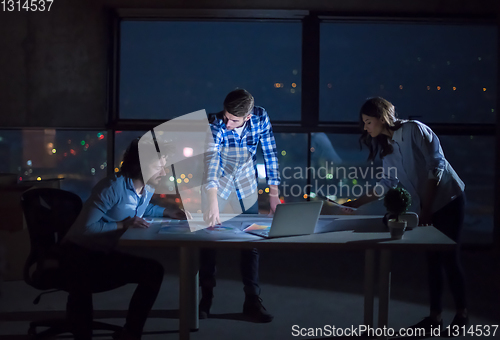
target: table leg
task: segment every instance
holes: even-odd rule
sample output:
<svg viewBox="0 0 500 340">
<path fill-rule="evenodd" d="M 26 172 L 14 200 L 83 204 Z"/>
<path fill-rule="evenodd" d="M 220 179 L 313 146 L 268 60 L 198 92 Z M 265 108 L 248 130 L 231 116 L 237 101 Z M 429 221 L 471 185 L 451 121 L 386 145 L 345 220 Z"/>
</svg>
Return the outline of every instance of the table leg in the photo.
<svg viewBox="0 0 500 340">
<path fill-rule="evenodd" d="M 389 307 L 390 293 L 391 271 L 390 269 L 391 265 L 391 250 L 382 250 L 380 253 L 379 285 L 379 303 L 378 326 L 380 328 L 385 328 L 388 324 L 388 319 Z M 379 338 L 387 339 L 388 338 L 383 336 Z"/>
<path fill-rule="evenodd" d="M 180 283 L 179 292 L 180 296 L 179 305 L 179 324 L 180 340 L 189 340 L 190 335 L 190 331 L 195 331 L 199 329 L 198 310 L 198 265 L 199 256 L 197 248 L 189 247 L 180 247 Z"/>
<path fill-rule="evenodd" d="M 367 249 L 365 252 L 365 262 L 364 285 L 364 325 L 368 327 L 373 327 L 374 294 L 374 283 L 375 261 L 375 249 Z"/>
</svg>

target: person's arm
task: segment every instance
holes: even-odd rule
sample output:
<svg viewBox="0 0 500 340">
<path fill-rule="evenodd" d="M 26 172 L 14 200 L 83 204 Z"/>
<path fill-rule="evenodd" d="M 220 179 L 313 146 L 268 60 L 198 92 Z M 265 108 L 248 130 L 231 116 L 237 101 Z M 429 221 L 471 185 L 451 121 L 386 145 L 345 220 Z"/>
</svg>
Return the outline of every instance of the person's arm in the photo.
<svg viewBox="0 0 500 340">
<path fill-rule="evenodd" d="M 365 194 L 355 200 L 348 201 L 343 204 L 342 205 L 349 208 L 349 207 L 356 208 L 356 209 L 366 204 L 370 203 L 379 199 L 380 198 L 377 194 L 375 189 L 372 189 L 371 192 Z"/>
<path fill-rule="evenodd" d="M 85 227 L 85 232 L 90 234 L 106 232 L 115 230 L 121 227 L 117 222 L 106 222 L 104 218 L 107 212 L 115 205 L 116 205 L 119 199 L 118 194 L 113 186 L 113 182 L 110 182 L 104 183 L 100 183 L 97 185 L 103 185 L 99 188 L 94 188 L 90 198 L 86 201 L 78 218 Z"/>
<path fill-rule="evenodd" d="M 176 204 L 168 204 L 163 211 L 163 217 L 169 217 L 175 219 L 184 220 L 188 220 L 192 219 L 192 217 L 189 211 L 182 209 Z"/>
<path fill-rule="evenodd" d="M 219 179 L 221 176 L 221 170 L 220 166 L 221 156 L 221 142 L 222 138 L 220 130 L 217 126 L 210 125 L 211 130 L 211 134 L 209 133 L 207 137 L 206 145 L 205 160 L 205 190 L 218 189 L 219 185 Z"/>
<path fill-rule="evenodd" d="M 278 186 L 276 185 L 269 185 L 270 191 L 269 196 L 270 194 L 270 213 L 273 214 L 275 213 L 277 205 L 281 204 L 281 200 L 279 198 L 279 193 Z"/>
<path fill-rule="evenodd" d="M 168 203 L 164 206 L 160 206 L 152 203 L 149 203 L 144 212 L 144 217 L 169 217 L 175 219 L 185 220 L 188 219 L 192 219 L 191 214 L 187 211 L 180 209 L 178 205 L 174 203 Z"/>
<path fill-rule="evenodd" d="M 412 124 L 412 140 L 415 146 L 418 147 L 424 157 L 426 170 L 428 174 L 428 178 L 425 185 L 424 195 L 421 201 L 421 210 L 419 218 L 419 224 L 432 224 L 432 206 L 434 202 L 438 186 L 445 170 L 446 161 L 438 138 L 431 129 L 424 125 L 416 124 Z"/>
<path fill-rule="evenodd" d="M 122 221 L 116 222 L 117 224 L 117 229 L 139 228 L 148 228 L 150 224 L 143 219 L 143 218 L 136 216 L 132 217 L 128 217 Z"/>
<path fill-rule="evenodd" d="M 154 204 L 153 203 L 149 203 L 145 210 L 144 214 L 142 215 L 145 217 L 160 217 L 164 216 L 164 212 L 166 209 L 166 207 L 162 207 Z"/>
<path fill-rule="evenodd" d="M 342 204 L 348 208 L 351 207 L 358 208 L 364 205 L 372 202 L 384 197 L 389 189 L 394 188 L 398 185 L 399 181 L 395 172 L 396 167 L 392 164 L 390 155 L 388 155 L 383 158 L 383 172 L 381 180 L 376 184 L 374 188 L 357 199 Z"/>
<path fill-rule="evenodd" d="M 219 212 L 218 202 L 217 195 L 217 190 L 216 188 L 212 188 L 208 190 L 207 191 L 208 208 L 207 209 L 204 213 L 204 220 L 209 226 L 213 226 L 219 224 L 221 224 Z"/>
<path fill-rule="evenodd" d="M 206 182 L 203 189 L 207 194 L 207 199 L 208 203 L 206 209 L 203 213 L 204 221 L 211 226 L 222 223 L 220 221 L 217 194 L 219 183 L 219 179 L 221 176 L 221 167 L 220 169 L 221 154 L 220 150 L 222 137 L 219 129 L 214 125 L 210 125 L 212 134 L 208 136 L 205 157 L 205 177 Z"/>
<path fill-rule="evenodd" d="M 279 174 L 277 152 L 275 139 L 273 134 L 272 127 L 267 114 L 264 109 L 264 113 L 261 119 L 262 131 L 260 135 L 260 140 L 265 164 L 266 174 L 266 180 L 270 190 L 270 212 L 274 213 L 277 205 L 281 203 L 279 197 L 278 185 L 280 184 L 280 178 Z"/>
<path fill-rule="evenodd" d="M 104 217 L 105 217 L 107 212 L 120 201 L 120 192 L 113 186 L 114 182 L 102 182 L 100 187 L 95 188 L 91 196 L 84 206 L 81 213 L 78 218 L 84 226 L 85 230 L 85 234 L 91 234 L 107 232 L 132 227 L 148 227 L 148 225 L 142 218 L 136 217 L 129 217 L 121 221 L 115 222 L 107 222 Z"/>
</svg>

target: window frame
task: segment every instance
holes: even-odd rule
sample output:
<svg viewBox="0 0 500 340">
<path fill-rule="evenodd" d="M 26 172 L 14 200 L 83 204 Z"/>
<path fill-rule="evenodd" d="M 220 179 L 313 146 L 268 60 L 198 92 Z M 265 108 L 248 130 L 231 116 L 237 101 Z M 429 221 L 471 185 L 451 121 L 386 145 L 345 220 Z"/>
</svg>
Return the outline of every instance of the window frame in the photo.
<svg viewBox="0 0 500 340">
<path fill-rule="evenodd" d="M 221 22 L 248 21 L 256 22 L 269 21 L 302 21 L 301 120 L 296 122 L 273 121 L 273 130 L 277 133 L 308 133 L 308 149 L 311 149 L 311 133 L 315 132 L 359 134 L 359 122 L 320 122 L 319 118 L 320 34 L 320 24 L 325 22 L 346 23 L 416 24 L 463 25 L 474 25 L 481 24 L 497 26 L 497 100 L 496 107 L 497 117 L 496 122 L 491 124 L 445 123 L 432 123 L 428 126 L 439 135 L 467 135 L 496 136 L 496 150 L 494 179 L 495 183 L 495 207 L 500 207 L 500 120 L 498 116 L 500 105 L 500 18 L 495 18 L 493 13 L 489 15 L 452 15 L 436 16 L 431 13 L 419 15 L 393 14 L 389 13 L 373 15 L 362 13 L 356 15 L 322 11 L 294 10 L 259 10 L 179 9 L 117 9 L 113 15 L 113 26 L 111 30 L 112 50 L 110 54 L 110 69 L 108 81 L 108 136 L 114 136 L 116 130 L 149 130 L 168 120 L 128 119 L 119 118 L 118 95 L 119 74 L 120 24 L 122 20 L 199 21 L 217 21 Z M 494 213 L 494 225 L 492 245 L 500 249 L 500 208 L 495 208 Z M 108 164 L 114 164 L 115 139 L 111 137 L 108 141 Z M 311 163 L 311 156 L 309 151 L 307 160 L 308 167 Z"/>
</svg>

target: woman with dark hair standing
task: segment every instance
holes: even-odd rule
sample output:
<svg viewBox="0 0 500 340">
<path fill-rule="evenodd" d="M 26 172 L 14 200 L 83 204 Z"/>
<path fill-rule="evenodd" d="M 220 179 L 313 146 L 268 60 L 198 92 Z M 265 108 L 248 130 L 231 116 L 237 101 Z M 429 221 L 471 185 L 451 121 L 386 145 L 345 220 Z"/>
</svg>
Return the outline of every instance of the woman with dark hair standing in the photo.
<svg viewBox="0 0 500 340">
<path fill-rule="evenodd" d="M 373 161 L 378 153 L 383 162 L 384 176 L 372 192 L 367 193 L 358 199 L 344 204 L 347 208 L 352 207 L 356 208 L 380 198 L 390 189 L 400 184 L 410 192 L 413 203 L 410 209 L 419 215 L 420 225 L 432 225 L 456 242 L 457 246 L 453 252 L 431 252 L 427 253 L 428 263 L 428 277 L 430 293 L 430 315 L 412 327 L 425 328 L 427 332 L 432 328 L 443 325 L 442 317 L 443 269 L 446 274 L 456 305 L 456 314 L 451 324 L 460 326 L 468 324 L 466 304 L 464 275 L 459 258 L 460 235 L 463 227 L 465 199 L 463 191 L 465 186 L 445 157 L 438 138 L 429 127 L 418 121 L 397 120 L 394 106 L 388 101 L 379 97 L 367 99 L 360 111 L 360 124 L 364 131 L 359 142 L 369 147 L 369 161 Z"/>
</svg>

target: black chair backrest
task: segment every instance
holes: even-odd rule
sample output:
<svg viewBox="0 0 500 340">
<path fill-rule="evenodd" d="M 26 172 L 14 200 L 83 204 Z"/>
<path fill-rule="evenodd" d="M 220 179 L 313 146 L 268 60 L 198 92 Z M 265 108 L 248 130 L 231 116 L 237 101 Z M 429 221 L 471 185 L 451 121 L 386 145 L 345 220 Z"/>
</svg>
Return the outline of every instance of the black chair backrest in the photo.
<svg viewBox="0 0 500 340">
<path fill-rule="evenodd" d="M 32 280 L 29 274 L 30 267 L 35 263 L 45 258 L 49 252 L 53 250 L 55 245 L 59 243 L 73 224 L 82 209 L 82 201 L 78 195 L 64 190 L 49 188 L 39 188 L 26 191 L 22 194 L 21 203 L 30 237 L 31 249 L 24 269 L 24 277 L 26 282 L 31 285 L 36 285 Z"/>
</svg>

